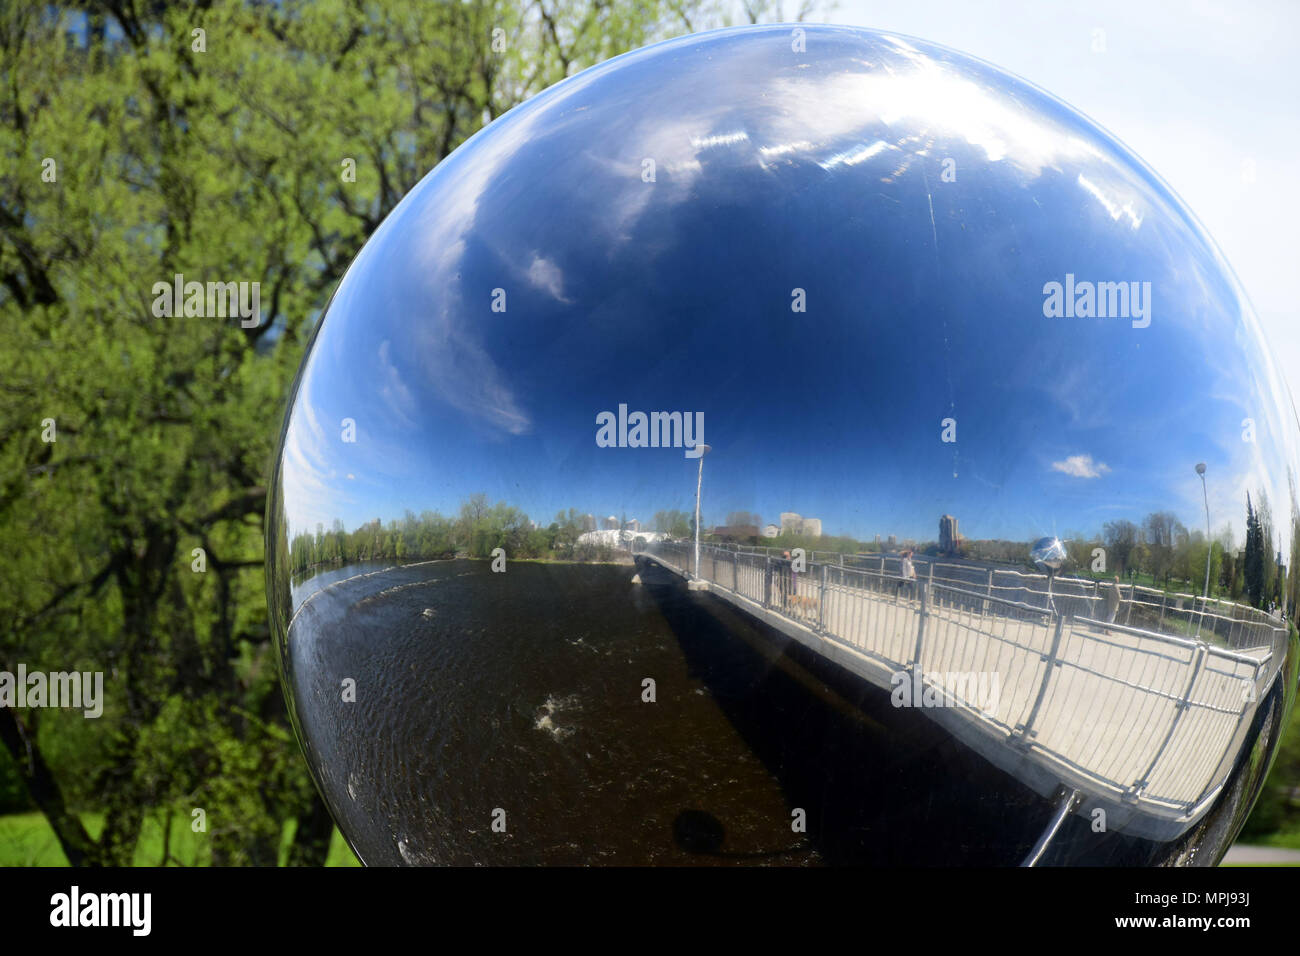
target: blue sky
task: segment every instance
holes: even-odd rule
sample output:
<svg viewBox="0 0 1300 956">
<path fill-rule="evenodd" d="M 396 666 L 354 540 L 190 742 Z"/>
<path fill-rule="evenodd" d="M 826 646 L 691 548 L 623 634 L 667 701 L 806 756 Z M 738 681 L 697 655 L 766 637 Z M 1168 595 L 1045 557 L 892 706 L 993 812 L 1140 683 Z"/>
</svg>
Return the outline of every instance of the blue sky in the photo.
<svg viewBox="0 0 1300 956">
<path fill-rule="evenodd" d="M 1115 135 L 1162 176 L 1202 222 L 1240 278 L 1290 381 L 1300 374 L 1300 311 L 1296 298 L 1295 225 L 1300 219 L 1300 176 L 1295 175 L 1300 148 L 1300 5 L 1292 0 L 1187 0 L 1177 3 L 1125 0 L 1092 0 L 1077 5 L 1043 0 L 932 0 L 887 4 L 862 0 L 842 0 L 823 18 L 833 22 L 897 31 L 949 46 L 986 60 L 1051 92 Z M 1095 30 L 1104 32 L 1105 52 L 1092 51 Z"/>
<path fill-rule="evenodd" d="M 366 246 L 336 295 L 304 377 L 286 448 L 284 486 L 291 533 L 339 517 L 347 526 L 428 508 L 449 512 L 475 491 L 515 504 L 545 523 L 561 508 L 648 519 L 659 508 L 691 509 L 696 465 L 678 449 L 597 448 L 596 414 L 628 408 L 705 413 L 705 520 L 722 521 L 730 510 L 756 511 L 768 522 L 786 509 L 821 518 L 826 533 L 934 538 L 940 513 L 957 514 L 967 536 L 1021 539 L 1099 529 L 1104 521 L 1171 509 L 1189 526 L 1202 527 L 1201 488 L 1192 465 L 1208 461 L 1214 531 L 1228 524 L 1241 544 L 1245 493 L 1264 487 L 1281 512 L 1295 424 L 1273 399 L 1282 390 L 1221 261 L 1165 187 L 1117 144 L 1029 88 L 920 44 L 827 32 L 813 38 L 816 56 L 790 58 L 787 39 L 774 29 L 763 42 L 722 39 L 637 53 L 536 98 L 493 124 L 419 185 Z M 1092 281 L 1150 281 L 1157 300 L 1150 328 L 1134 329 L 1127 318 L 1047 319 L 1042 310 L 1044 284 L 1070 274 Z M 808 312 L 791 312 L 791 289 L 806 289 Z M 957 419 L 957 443 L 941 441 L 943 418 Z M 356 421 L 357 442 L 339 442 L 342 419 Z M 1242 441 L 1244 418 L 1258 421 L 1259 442 Z M 643 157 L 657 159 L 657 181 L 644 183 Z M 497 287 L 509 297 L 504 314 L 490 308 Z M 924 36 L 925 23 L 886 25 Z M 940 174 L 948 158 L 959 172 L 950 184 Z"/>
</svg>

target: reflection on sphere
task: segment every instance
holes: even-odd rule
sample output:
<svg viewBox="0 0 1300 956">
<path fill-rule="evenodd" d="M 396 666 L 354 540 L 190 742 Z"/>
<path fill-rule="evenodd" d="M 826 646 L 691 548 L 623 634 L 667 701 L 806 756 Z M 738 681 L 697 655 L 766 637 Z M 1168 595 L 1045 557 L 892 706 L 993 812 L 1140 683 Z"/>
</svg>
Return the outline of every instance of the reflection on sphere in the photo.
<svg viewBox="0 0 1300 956">
<path fill-rule="evenodd" d="M 808 26 L 802 50 L 785 26 L 728 30 L 657 44 L 571 78 L 492 123 L 419 183 L 368 241 L 336 291 L 299 373 L 276 461 L 268 547 L 270 604 L 292 719 L 316 781 L 342 832 L 366 864 L 1215 864 L 1246 820 L 1295 694 L 1296 413 L 1240 287 L 1212 243 L 1169 189 L 1121 145 L 1058 101 L 988 65 L 935 45 L 859 29 Z"/>
</svg>

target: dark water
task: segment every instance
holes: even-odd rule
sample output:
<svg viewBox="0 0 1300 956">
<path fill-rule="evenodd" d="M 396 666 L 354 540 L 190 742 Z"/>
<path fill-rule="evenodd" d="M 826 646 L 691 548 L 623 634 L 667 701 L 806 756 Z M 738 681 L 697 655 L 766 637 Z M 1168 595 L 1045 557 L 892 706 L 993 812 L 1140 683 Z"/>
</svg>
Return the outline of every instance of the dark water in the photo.
<svg viewBox="0 0 1300 956">
<path fill-rule="evenodd" d="M 689 592 L 665 573 L 642 569 L 645 585 L 632 585 L 633 567 L 512 563 L 505 574 L 492 574 L 486 562 L 452 561 L 390 569 L 334 570 L 300 612 L 290 634 L 290 670 L 310 760 L 342 830 L 366 863 L 529 864 L 1017 864 L 1051 817 L 1051 805 L 969 752 L 916 711 L 892 709 L 887 696 L 710 596 Z M 356 679 L 356 703 L 342 701 L 341 681 Z M 641 700 L 646 677 L 656 681 L 656 702 Z M 505 810 L 505 833 L 492 831 L 493 812 Z M 792 812 L 806 814 L 806 832 L 792 829 Z"/>
<path fill-rule="evenodd" d="M 512 564 L 506 574 L 492 574 L 486 563 L 461 561 L 398 569 L 329 589 L 310 602 L 292 631 L 292 656 L 303 728 L 320 752 L 321 781 L 365 848 L 375 841 L 393 851 L 368 862 L 627 863 L 691 861 L 679 842 L 740 854 L 781 854 L 790 862 L 812 862 L 817 856 L 792 828 L 779 783 L 752 753 L 687 661 L 651 596 L 630 583 L 633 567 Z M 342 703 L 340 683 L 345 676 L 357 679 L 357 703 Z M 656 703 L 642 702 L 642 679 L 656 680 Z M 492 811 L 506 810 L 506 833 L 491 832 Z M 712 830 L 714 818 L 725 828 L 721 846 Z M 374 825 L 392 821 L 378 842 Z"/>
</svg>

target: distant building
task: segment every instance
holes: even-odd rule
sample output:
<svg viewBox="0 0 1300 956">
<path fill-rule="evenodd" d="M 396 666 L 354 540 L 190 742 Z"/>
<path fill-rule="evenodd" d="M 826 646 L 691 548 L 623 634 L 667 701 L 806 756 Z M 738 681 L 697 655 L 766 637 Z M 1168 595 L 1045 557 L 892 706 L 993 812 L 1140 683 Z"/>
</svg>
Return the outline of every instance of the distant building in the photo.
<svg viewBox="0 0 1300 956">
<path fill-rule="evenodd" d="M 638 532 L 640 528 L 638 519 L 633 518 L 629 520 L 624 524 L 623 529 L 632 532 Z"/>
<path fill-rule="evenodd" d="M 786 512 L 780 514 L 780 533 L 818 537 L 822 535 L 821 519 L 805 518 L 797 513 Z"/>
<path fill-rule="evenodd" d="M 762 529 L 762 536 L 766 538 L 775 538 L 780 534 L 781 530 L 777 525 L 769 524 Z"/>
<path fill-rule="evenodd" d="M 597 530 L 596 518 L 591 514 L 585 514 L 583 521 L 583 530 L 589 532 Z"/>
<path fill-rule="evenodd" d="M 760 532 L 758 527 L 754 525 L 737 525 L 735 526 L 715 526 L 710 533 L 714 538 L 725 541 L 738 542 L 744 542 L 758 537 Z"/>
<path fill-rule="evenodd" d="M 604 518 L 604 530 L 619 530 L 620 524 L 618 518 L 615 516 L 611 515 Z"/>
<path fill-rule="evenodd" d="M 576 544 L 580 546 L 587 546 L 617 548 L 639 547 L 665 540 L 667 535 L 659 532 L 645 531 L 633 533 L 615 529 L 606 529 L 589 532 L 585 532 L 577 537 Z"/>
<path fill-rule="evenodd" d="M 960 550 L 960 537 L 958 529 L 958 519 L 950 515 L 943 515 L 940 520 L 939 527 L 939 548 L 941 553 L 950 555 L 955 554 Z"/>
<path fill-rule="evenodd" d="M 888 548 L 892 550 L 896 549 L 898 544 L 896 536 L 892 534 L 887 537 L 887 544 Z"/>
</svg>

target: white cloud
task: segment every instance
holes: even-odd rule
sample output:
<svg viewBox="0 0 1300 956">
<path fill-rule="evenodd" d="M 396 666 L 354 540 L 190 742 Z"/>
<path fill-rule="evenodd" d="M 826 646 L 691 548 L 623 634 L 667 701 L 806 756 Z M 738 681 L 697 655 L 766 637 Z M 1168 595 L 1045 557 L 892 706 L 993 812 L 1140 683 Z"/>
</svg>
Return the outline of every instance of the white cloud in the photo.
<svg viewBox="0 0 1300 956">
<path fill-rule="evenodd" d="M 564 303 L 570 302 L 563 294 L 563 275 L 557 264 L 543 257 L 535 255 L 528 270 L 528 279 L 532 285 L 546 292 L 556 299 Z"/>
<path fill-rule="evenodd" d="M 1052 469 L 1074 477 L 1089 479 L 1101 477 L 1111 471 L 1110 467 L 1103 463 L 1095 462 L 1090 455 L 1076 455 L 1068 457 L 1062 461 L 1052 462 Z"/>
</svg>

